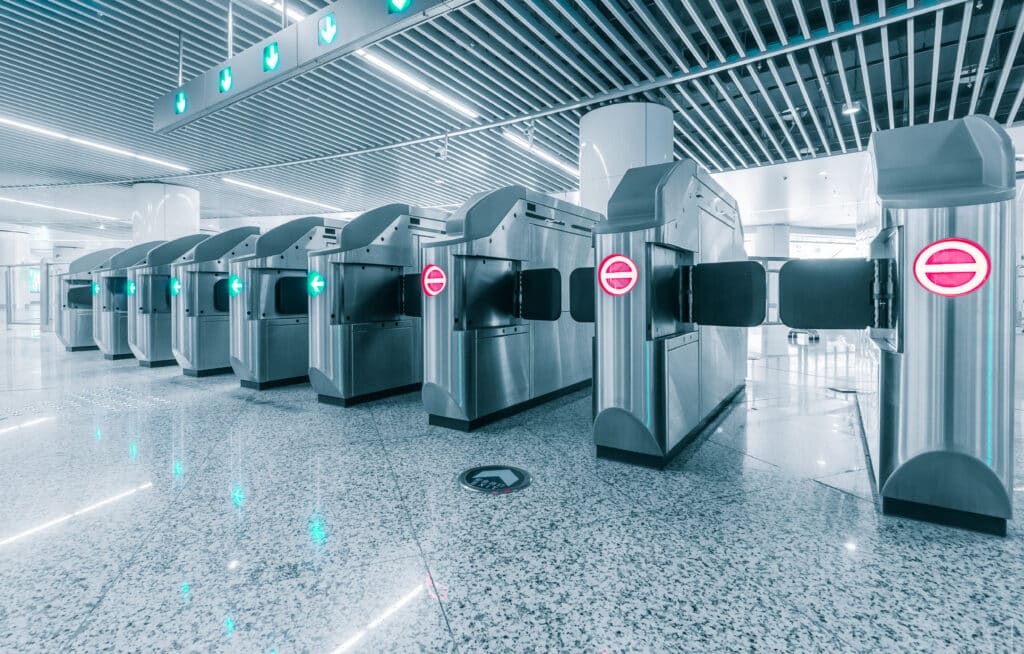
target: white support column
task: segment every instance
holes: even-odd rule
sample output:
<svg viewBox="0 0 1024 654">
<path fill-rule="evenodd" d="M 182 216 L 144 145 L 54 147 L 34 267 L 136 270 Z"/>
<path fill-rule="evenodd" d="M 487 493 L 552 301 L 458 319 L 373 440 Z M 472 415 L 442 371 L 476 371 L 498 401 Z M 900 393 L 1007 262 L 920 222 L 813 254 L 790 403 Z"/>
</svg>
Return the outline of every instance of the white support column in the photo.
<svg viewBox="0 0 1024 654">
<path fill-rule="evenodd" d="M 629 102 L 600 107 L 584 115 L 580 123 L 580 199 L 582 206 L 607 215 L 607 202 L 626 171 L 635 167 L 672 162 L 673 158 L 673 119 L 671 110 L 659 104 L 636 102 Z"/>
<path fill-rule="evenodd" d="M 139 243 L 155 240 L 168 240 L 199 232 L 200 200 L 199 191 L 191 188 L 157 183 L 140 183 L 132 186 L 132 242 Z"/>
</svg>

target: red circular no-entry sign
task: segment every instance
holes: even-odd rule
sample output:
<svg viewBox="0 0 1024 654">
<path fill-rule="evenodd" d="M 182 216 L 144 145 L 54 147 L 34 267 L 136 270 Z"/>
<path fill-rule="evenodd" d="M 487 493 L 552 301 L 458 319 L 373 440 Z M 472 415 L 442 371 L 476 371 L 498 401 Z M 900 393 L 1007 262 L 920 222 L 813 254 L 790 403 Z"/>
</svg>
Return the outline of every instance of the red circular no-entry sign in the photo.
<svg viewBox="0 0 1024 654">
<path fill-rule="evenodd" d="M 422 287 L 425 294 L 431 297 L 439 295 L 444 289 L 447 283 L 447 276 L 443 269 L 438 266 L 433 264 L 428 264 L 424 269 L 422 273 L 421 280 Z"/>
<path fill-rule="evenodd" d="M 639 276 L 637 266 L 629 257 L 619 254 L 613 254 L 608 256 L 602 261 L 598 270 L 598 283 L 602 290 L 609 295 L 620 296 L 627 294 L 635 287 Z"/>
<path fill-rule="evenodd" d="M 922 249 L 915 259 L 913 269 L 915 278 L 922 287 L 931 292 L 946 297 L 954 297 L 969 294 L 982 286 L 990 274 L 991 262 L 987 252 L 978 244 L 972 241 L 960 238 L 948 238 L 933 243 Z"/>
</svg>

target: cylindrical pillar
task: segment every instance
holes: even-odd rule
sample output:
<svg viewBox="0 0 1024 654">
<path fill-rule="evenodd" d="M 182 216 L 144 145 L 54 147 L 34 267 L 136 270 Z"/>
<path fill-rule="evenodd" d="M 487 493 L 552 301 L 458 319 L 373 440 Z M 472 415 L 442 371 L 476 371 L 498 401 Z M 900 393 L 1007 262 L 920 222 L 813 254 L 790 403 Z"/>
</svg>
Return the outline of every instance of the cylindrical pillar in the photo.
<svg viewBox="0 0 1024 654">
<path fill-rule="evenodd" d="M 200 201 L 199 191 L 191 188 L 157 183 L 139 183 L 132 186 L 132 242 L 139 243 L 156 240 L 168 240 L 199 232 Z"/>
<path fill-rule="evenodd" d="M 580 124 L 580 201 L 584 207 L 607 215 L 607 203 L 626 171 L 636 167 L 673 162 L 673 119 L 671 110 L 659 104 L 638 102 L 628 102 L 605 106 L 591 111 L 582 118 Z"/>
</svg>

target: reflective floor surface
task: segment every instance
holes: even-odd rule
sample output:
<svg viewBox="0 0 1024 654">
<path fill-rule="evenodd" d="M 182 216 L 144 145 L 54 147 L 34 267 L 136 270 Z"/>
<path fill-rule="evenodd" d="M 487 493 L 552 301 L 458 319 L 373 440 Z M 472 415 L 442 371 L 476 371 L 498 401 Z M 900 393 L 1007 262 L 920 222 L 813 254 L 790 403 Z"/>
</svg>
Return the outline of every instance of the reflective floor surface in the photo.
<svg viewBox="0 0 1024 654">
<path fill-rule="evenodd" d="M 577 393 L 470 434 L 428 426 L 415 393 L 349 409 L 318 404 L 308 385 L 259 392 L 241 389 L 234 377 L 185 378 L 177 368 L 141 369 L 134 360 L 109 362 L 96 352 L 65 354 L 54 336 L 19 327 L 0 336 L 0 652 L 188 651 L 215 652 L 1024 652 L 1024 532 L 1018 517 L 1004 539 L 877 514 L 853 396 L 843 392 L 853 379 L 845 340 L 782 346 L 753 360 L 744 399 L 664 472 L 595 460 L 589 432 L 590 394 Z M 532 472 L 534 484 L 520 493 L 494 497 L 463 490 L 455 479 L 466 467 L 508 463 Z M 1024 509 L 1024 449 L 1018 428 L 1016 506 Z"/>
</svg>

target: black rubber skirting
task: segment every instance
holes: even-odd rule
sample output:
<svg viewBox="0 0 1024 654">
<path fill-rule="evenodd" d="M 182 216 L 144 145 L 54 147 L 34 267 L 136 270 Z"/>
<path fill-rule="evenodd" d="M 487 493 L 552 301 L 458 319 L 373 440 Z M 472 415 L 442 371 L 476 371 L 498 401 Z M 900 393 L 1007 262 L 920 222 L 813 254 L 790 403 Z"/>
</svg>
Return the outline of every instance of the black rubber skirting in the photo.
<svg viewBox="0 0 1024 654">
<path fill-rule="evenodd" d="M 429 414 L 428 424 L 468 432 L 501 419 L 521 412 L 556 398 L 582 389 L 591 385 L 592 380 L 588 379 L 546 394 L 471 420 L 463 420 Z"/>
<path fill-rule="evenodd" d="M 741 384 L 715 407 L 709 415 L 690 431 L 668 452 L 664 456 L 660 456 L 634 452 L 605 446 L 596 446 L 596 454 L 599 458 L 659 469 L 666 467 L 685 447 L 691 443 L 731 405 L 735 399 L 745 388 L 745 384 Z"/>
<path fill-rule="evenodd" d="M 256 382 L 245 380 L 240 380 L 241 387 L 258 390 L 262 390 L 289 385 L 308 383 L 309 379 L 307 375 L 264 382 Z"/>
<path fill-rule="evenodd" d="M 66 346 L 65 349 L 66 352 L 77 352 L 84 351 L 99 350 L 98 346 L 94 345 L 86 345 L 84 346 Z"/>
<path fill-rule="evenodd" d="M 223 374 L 232 373 L 233 369 L 229 366 L 225 367 L 200 370 L 184 368 L 182 371 L 185 376 L 194 377 L 204 377 Z"/>
<path fill-rule="evenodd" d="M 134 354 L 130 353 L 112 354 L 104 354 L 104 358 L 107 360 L 120 360 L 134 358 Z"/>
<path fill-rule="evenodd" d="M 374 392 L 348 398 L 340 398 L 326 395 L 318 394 L 317 398 L 320 403 L 328 404 L 345 407 L 349 407 L 360 404 L 380 399 L 404 394 L 420 390 L 423 387 L 421 382 Z"/>
<path fill-rule="evenodd" d="M 945 525 L 998 536 L 1006 536 L 1006 519 L 909 501 L 893 498 L 882 497 L 882 514 L 902 517 Z"/>
<path fill-rule="evenodd" d="M 153 361 L 139 361 L 139 367 L 153 368 L 162 367 L 173 366 L 177 365 L 177 361 L 174 358 L 169 360 Z"/>
</svg>

